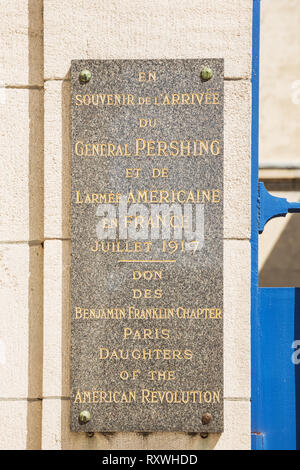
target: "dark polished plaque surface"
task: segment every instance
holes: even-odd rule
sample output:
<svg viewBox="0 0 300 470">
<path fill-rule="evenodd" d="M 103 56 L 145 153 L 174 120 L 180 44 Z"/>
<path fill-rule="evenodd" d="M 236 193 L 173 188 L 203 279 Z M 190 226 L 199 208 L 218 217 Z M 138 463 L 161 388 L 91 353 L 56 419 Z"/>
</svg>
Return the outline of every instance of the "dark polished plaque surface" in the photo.
<svg viewBox="0 0 300 470">
<path fill-rule="evenodd" d="M 198 59 L 192 60 L 78 60 L 72 61 L 72 196 L 71 337 L 71 431 L 145 431 L 222 432 L 223 426 L 223 59 Z M 205 67 L 212 70 L 213 76 L 209 79 L 202 72 Z"/>
</svg>

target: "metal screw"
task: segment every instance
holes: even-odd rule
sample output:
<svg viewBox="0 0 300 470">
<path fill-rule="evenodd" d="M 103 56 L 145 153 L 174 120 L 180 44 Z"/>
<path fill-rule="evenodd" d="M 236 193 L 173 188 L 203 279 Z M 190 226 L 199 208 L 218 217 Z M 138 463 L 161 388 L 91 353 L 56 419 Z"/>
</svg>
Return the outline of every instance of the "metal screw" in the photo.
<svg viewBox="0 0 300 470">
<path fill-rule="evenodd" d="M 90 421 L 91 417 L 90 412 L 88 410 L 85 410 L 81 411 L 79 416 L 79 420 L 81 424 L 85 424 Z"/>
<path fill-rule="evenodd" d="M 91 77 L 91 72 L 89 70 L 85 69 L 81 71 L 79 75 L 79 79 L 81 83 L 86 83 L 90 81 Z"/>
<path fill-rule="evenodd" d="M 92 438 L 94 436 L 94 432 L 87 432 L 87 436 L 90 438 Z"/>
<path fill-rule="evenodd" d="M 206 66 L 201 70 L 201 77 L 203 81 L 207 81 L 211 79 L 213 76 L 213 72 L 211 68 Z"/>
<path fill-rule="evenodd" d="M 208 437 L 208 433 L 202 432 L 201 431 L 200 436 L 202 439 L 206 439 Z"/>
<path fill-rule="evenodd" d="M 204 415 L 203 413 L 202 420 L 202 424 L 205 425 L 209 424 L 212 418 L 212 417 L 210 413 L 205 413 Z"/>
</svg>

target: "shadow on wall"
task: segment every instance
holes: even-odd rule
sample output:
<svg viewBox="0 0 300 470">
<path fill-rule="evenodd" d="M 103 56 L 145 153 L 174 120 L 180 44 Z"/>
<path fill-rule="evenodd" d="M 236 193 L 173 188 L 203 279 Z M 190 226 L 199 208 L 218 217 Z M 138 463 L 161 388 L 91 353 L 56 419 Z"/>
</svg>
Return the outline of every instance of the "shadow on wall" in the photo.
<svg viewBox="0 0 300 470">
<path fill-rule="evenodd" d="M 262 287 L 300 287 L 300 214 L 293 214 L 289 221 L 259 272 L 259 285 Z M 267 223 L 272 224 L 272 220 Z"/>
</svg>

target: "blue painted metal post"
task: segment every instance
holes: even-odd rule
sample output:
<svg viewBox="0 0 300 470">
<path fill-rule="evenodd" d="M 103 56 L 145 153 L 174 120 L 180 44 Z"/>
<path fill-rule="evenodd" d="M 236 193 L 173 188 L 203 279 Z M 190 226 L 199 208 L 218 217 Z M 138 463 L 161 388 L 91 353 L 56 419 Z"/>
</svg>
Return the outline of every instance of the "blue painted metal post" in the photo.
<svg viewBox="0 0 300 470">
<path fill-rule="evenodd" d="M 264 183 L 260 182 L 259 185 L 259 212 L 258 216 L 259 220 L 259 233 L 262 233 L 264 229 L 266 223 L 273 218 L 280 217 L 285 217 L 287 213 L 300 213 L 300 202 L 288 202 L 287 199 L 274 196 L 269 193 L 265 188 Z"/>
<path fill-rule="evenodd" d="M 258 172 L 259 150 L 259 63 L 260 41 L 260 0 L 253 0 L 252 39 L 252 119 L 251 123 L 252 127 L 251 144 L 251 238 L 251 343 L 252 357 L 258 346 L 259 337 L 257 336 L 258 314 L 258 212 Z M 257 373 L 256 365 L 252 359 L 252 368 L 251 372 L 252 388 L 251 396 L 252 404 L 251 408 L 252 420 L 252 449 L 262 448 L 261 438 L 257 427 L 256 414 L 256 405 L 259 401 L 260 389 L 260 378 Z"/>
<path fill-rule="evenodd" d="M 258 235 L 263 232 L 266 223 L 274 217 L 284 216 L 288 213 L 300 213 L 300 202 L 289 202 L 284 198 L 279 198 L 270 194 L 258 179 L 259 117 L 259 58 L 260 0 L 253 0 L 253 21 L 252 40 L 253 48 L 252 71 L 252 129 L 251 152 L 252 169 L 251 250 L 251 380 L 252 450 L 269 450 L 300 449 L 300 349 L 293 353 L 293 348 L 300 348 L 300 289 L 294 288 L 259 288 L 258 281 Z"/>
</svg>

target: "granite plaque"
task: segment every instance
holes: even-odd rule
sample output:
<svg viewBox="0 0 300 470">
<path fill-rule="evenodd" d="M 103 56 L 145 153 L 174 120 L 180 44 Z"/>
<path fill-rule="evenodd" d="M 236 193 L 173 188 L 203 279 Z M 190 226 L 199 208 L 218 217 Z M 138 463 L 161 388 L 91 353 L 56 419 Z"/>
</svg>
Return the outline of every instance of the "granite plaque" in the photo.
<svg viewBox="0 0 300 470">
<path fill-rule="evenodd" d="M 189 60 L 74 60 L 71 67 L 72 139 L 72 252 L 71 275 L 71 430 L 90 432 L 130 431 L 151 432 L 157 431 L 222 432 L 223 428 L 223 100 L 224 96 L 223 59 L 195 59 Z"/>
</svg>

